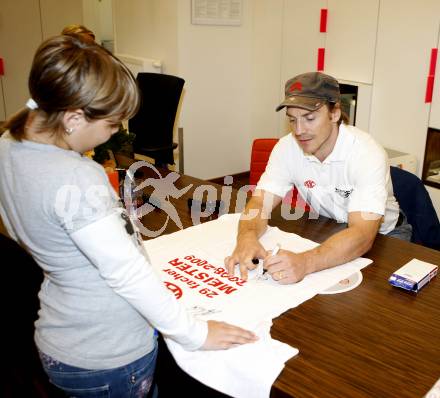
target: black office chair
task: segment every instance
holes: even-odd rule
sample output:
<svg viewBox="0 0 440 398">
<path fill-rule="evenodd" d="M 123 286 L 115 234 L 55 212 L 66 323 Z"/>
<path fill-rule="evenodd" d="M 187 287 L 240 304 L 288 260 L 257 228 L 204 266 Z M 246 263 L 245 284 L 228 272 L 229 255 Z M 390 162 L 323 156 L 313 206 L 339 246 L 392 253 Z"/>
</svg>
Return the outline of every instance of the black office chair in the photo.
<svg viewBox="0 0 440 398">
<path fill-rule="evenodd" d="M 168 164 L 174 164 L 173 150 L 177 147 L 177 143 L 173 143 L 173 130 L 178 107 L 185 80 L 179 77 L 170 75 L 153 73 L 138 73 L 137 78 L 138 85 L 141 93 L 141 103 L 140 108 L 136 115 L 128 122 L 129 131 L 137 134 L 133 144 L 134 152 L 140 154 L 153 158 L 157 167 L 167 167 Z"/>
<path fill-rule="evenodd" d="M 407 217 L 409 223 L 413 228 L 412 237 L 411 241 L 434 249 L 440 250 L 440 223 L 436 212 L 429 195 L 422 181 L 415 175 L 405 170 L 391 166 L 390 169 L 394 193 L 396 198 Z"/>
</svg>

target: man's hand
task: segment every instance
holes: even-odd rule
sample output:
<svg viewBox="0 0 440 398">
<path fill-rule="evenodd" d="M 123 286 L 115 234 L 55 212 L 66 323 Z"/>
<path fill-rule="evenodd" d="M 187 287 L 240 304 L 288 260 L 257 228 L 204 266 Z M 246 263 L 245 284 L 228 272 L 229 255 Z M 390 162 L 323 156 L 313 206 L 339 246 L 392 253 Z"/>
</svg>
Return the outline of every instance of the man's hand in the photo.
<svg viewBox="0 0 440 398">
<path fill-rule="evenodd" d="M 248 276 L 248 270 L 254 269 L 258 266 L 251 261 L 254 259 L 262 259 L 266 257 L 267 253 L 265 249 L 257 239 L 252 237 L 247 237 L 239 240 L 231 256 L 226 257 L 224 262 L 227 270 L 228 274 L 234 275 L 235 267 L 239 263 L 240 275 L 242 279 L 247 280 Z"/>
<path fill-rule="evenodd" d="M 280 250 L 278 254 L 273 256 L 269 254 L 264 260 L 264 268 L 273 279 L 281 284 L 289 284 L 301 281 L 310 271 L 307 269 L 305 256 L 301 254 L 297 254 L 286 250 Z"/>
<path fill-rule="evenodd" d="M 259 243 L 259 239 L 265 231 L 267 227 L 271 212 L 275 206 L 281 202 L 282 198 L 263 190 L 255 190 L 242 215 L 239 223 L 237 239 L 237 244 L 231 256 L 226 257 L 224 262 L 227 270 L 230 275 L 234 275 L 235 266 L 239 263 L 241 279 L 247 280 L 248 276 L 248 270 L 256 268 L 257 264 L 252 262 L 253 259 L 263 259 L 268 255 L 263 246 Z"/>
<path fill-rule="evenodd" d="M 371 213 L 349 212 L 348 228 L 338 232 L 330 237 L 320 245 L 310 250 L 300 253 L 295 253 L 281 249 L 278 254 L 274 256 L 266 256 L 264 263 L 264 267 L 273 278 L 281 284 L 286 284 L 299 282 L 308 274 L 348 262 L 362 255 L 371 248 L 382 221 L 382 216 L 377 214 Z"/>
</svg>

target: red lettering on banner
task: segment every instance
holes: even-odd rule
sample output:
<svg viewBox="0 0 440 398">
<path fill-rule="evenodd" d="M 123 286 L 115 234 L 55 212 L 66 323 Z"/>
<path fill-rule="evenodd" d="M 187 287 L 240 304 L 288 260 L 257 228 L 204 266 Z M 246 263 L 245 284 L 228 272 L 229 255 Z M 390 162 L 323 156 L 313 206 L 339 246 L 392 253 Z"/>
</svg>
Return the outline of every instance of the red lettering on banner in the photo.
<svg viewBox="0 0 440 398">
<path fill-rule="evenodd" d="M 167 262 L 175 268 L 162 270 L 174 279 L 185 284 L 191 289 L 200 288 L 200 284 L 194 281 L 196 280 L 201 281 L 207 286 L 213 287 L 220 292 L 228 295 L 238 290 L 221 279 L 223 279 L 242 287 L 247 281 L 244 280 L 236 276 L 228 274 L 225 268 L 221 267 L 217 267 L 207 262 L 206 260 L 198 258 L 193 255 L 186 255 L 183 259 L 189 262 L 185 262 L 178 258 L 173 259 Z M 212 289 L 205 287 L 199 290 L 200 293 L 209 298 L 212 298 L 220 294 Z M 200 272 L 202 269 L 211 272 Z M 217 277 L 211 276 L 214 273 Z M 182 274 L 176 271 L 182 271 Z"/>
<path fill-rule="evenodd" d="M 171 291 L 173 293 L 177 300 L 181 298 L 183 294 L 183 293 L 180 287 L 169 282 L 164 282 L 165 285 L 167 289 Z"/>
<path fill-rule="evenodd" d="M 200 285 L 193 281 L 189 281 L 188 283 L 188 287 L 189 285 L 191 289 L 193 289 L 199 287 Z"/>
<path fill-rule="evenodd" d="M 211 290 L 206 288 L 203 288 L 198 292 L 204 295 L 209 298 L 213 298 L 213 297 L 218 295 L 219 294 Z"/>
<path fill-rule="evenodd" d="M 180 281 L 185 283 L 192 289 L 199 287 L 201 286 L 197 283 L 198 282 L 193 281 L 186 277 L 182 275 L 171 269 L 164 269 L 163 271 L 174 278 L 174 280 L 180 280 Z"/>
<path fill-rule="evenodd" d="M 207 273 L 200 272 L 199 274 L 195 275 L 195 278 L 198 279 L 203 279 L 209 277 L 209 274 Z"/>
<path fill-rule="evenodd" d="M 237 289 L 231 286 L 225 284 L 224 286 L 219 287 L 219 290 L 225 292 L 223 293 L 229 294 L 237 290 Z"/>
<path fill-rule="evenodd" d="M 196 268 L 192 268 L 191 270 L 184 270 L 184 273 L 192 276 L 198 271 Z"/>
<path fill-rule="evenodd" d="M 206 283 L 210 286 L 216 287 L 220 285 L 223 285 L 223 282 L 217 279 L 215 279 L 213 280 L 208 283 Z"/>
<path fill-rule="evenodd" d="M 176 268 L 182 271 L 184 271 L 190 268 L 192 268 L 191 265 L 190 265 L 183 263 L 181 264 L 183 265 L 177 265 Z"/>
<path fill-rule="evenodd" d="M 190 261 L 192 264 L 203 265 L 207 264 L 207 261 L 205 260 L 203 260 L 195 258 L 193 259 L 190 260 Z"/>
<path fill-rule="evenodd" d="M 185 263 L 181 261 L 180 262 L 178 258 L 175 259 L 170 261 L 169 260 L 169 264 L 174 265 L 172 266 L 177 266 Z"/>
</svg>

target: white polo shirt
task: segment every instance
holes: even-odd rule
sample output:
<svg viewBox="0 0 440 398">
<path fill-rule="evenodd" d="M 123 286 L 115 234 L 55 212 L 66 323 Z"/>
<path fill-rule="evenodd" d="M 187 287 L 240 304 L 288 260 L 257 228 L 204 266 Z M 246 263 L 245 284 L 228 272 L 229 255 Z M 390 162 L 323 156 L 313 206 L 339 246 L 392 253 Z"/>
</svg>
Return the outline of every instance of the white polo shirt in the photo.
<svg viewBox="0 0 440 398">
<path fill-rule="evenodd" d="M 315 211 L 324 216 L 335 219 L 339 222 L 348 222 L 348 213 L 357 211 L 370 212 L 385 216 L 379 232 L 385 234 L 393 230 L 399 216 L 399 206 L 394 196 L 386 152 L 371 136 L 355 127 L 341 124 L 334 149 L 326 159 L 322 162 L 313 155 L 305 154 L 297 143 L 292 133 L 282 137 L 273 149 L 265 171 L 258 182 L 257 188 L 270 192 L 283 198 L 295 185 L 303 198 L 308 202 Z"/>
</svg>

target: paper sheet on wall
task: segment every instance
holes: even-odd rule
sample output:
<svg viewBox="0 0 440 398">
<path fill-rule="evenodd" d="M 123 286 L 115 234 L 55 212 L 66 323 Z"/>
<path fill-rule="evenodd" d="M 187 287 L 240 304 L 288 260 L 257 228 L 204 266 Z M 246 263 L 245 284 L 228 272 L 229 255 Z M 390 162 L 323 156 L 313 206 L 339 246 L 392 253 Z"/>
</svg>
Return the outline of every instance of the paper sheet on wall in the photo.
<svg viewBox="0 0 440 398">
<path fill-rule="evenodd" d="M 280 285 L 270 278 L 264 279 L 258 277 L 256 271 L 250 272 L 248 281 L 241 280 L 240 275 L 229 276 L 224 267 L 224 258 L 231 254 L 235 245 L 239 214 L 222 216 L 218 219 L 151 240 L 143 242 L 154 267 L 165 284 L 186 307 L 194 315 L 203 319 L 215 319 L 235 324 L 254 331 L 259 335 L 260 339 L 257 343 L 245 345 L 225 351 L 207 351 L 187 352 L 170 339 L 166 339 L 167 344 L 177 363 L 194 378 L 209 386 L 234 397 L 268 398 L 271 386 L 287 360 L 298 353 L 297 349 L 270 338 L 270 328 L 273 318 L 298 305 L 371 263 L 370 259 L 360 258 L 333 268 L 308 275 L 300 282 L 292 285 Z M 260 240 L 265 248 L 269 250 L 279 243 L 283 249 L 300 252 L 313 248 L 319 244 L 292 234 L 270 226 Z"/>
</svg>

